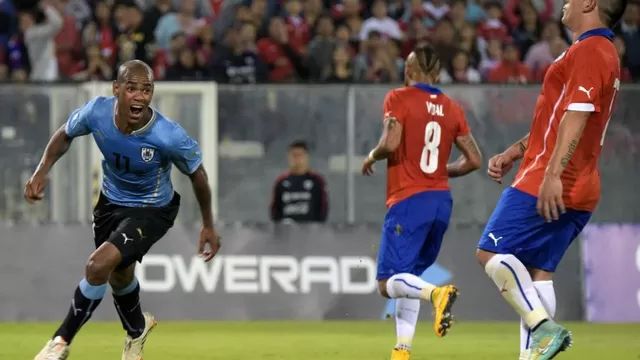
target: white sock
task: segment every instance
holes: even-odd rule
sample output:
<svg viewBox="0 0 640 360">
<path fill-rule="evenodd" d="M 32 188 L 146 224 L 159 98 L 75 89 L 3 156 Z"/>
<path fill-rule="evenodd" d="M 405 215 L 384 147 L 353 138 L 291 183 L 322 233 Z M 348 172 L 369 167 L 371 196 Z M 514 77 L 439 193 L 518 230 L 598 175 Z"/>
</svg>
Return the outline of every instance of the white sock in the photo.
<svg viewBox="0 0 640 360">
<path fill-rule="evenodd" d="M 396 325 L 397 339 L 396 348 L 410 350 L 416 327 L 420 308 L 420 299 L 414 299 L 400 298 L 396 300 Z"/>
<path fill-rule="evenodd" d="M 387 280 L 386 287 L 389 297 L 394 298 L 399 298 L 420 299 L 430 301 L 432 291 L 437 287 L 426 282 L 414 275 L 406 273 L 402 273 L 394 275 Z"/>
<path fill-rule="evenodd" d="M 495 254 L 485 266 L 485 271 L 498 287 L 501 291 L 502 295 L 523 319 L 529 328 L 533 327 L 549 317 L 539 298 L 530 275 L 524 265 L 514 256 L 510 254 Z"/>
<path fill-rule="evenodd" d="M 541 301 L 543 306 L 551 318 L 555 317 L 556 309 L 556 299 L 553 285 L 553 281 L 549 280 L 547 281 L 534 281 L 533 284 Z M 521 351 L 528 349 L 530 342 L 530 329 L 521 318 L 521 328 L 520 332 L 521 334 L 520 349 Z"/>
</svg>

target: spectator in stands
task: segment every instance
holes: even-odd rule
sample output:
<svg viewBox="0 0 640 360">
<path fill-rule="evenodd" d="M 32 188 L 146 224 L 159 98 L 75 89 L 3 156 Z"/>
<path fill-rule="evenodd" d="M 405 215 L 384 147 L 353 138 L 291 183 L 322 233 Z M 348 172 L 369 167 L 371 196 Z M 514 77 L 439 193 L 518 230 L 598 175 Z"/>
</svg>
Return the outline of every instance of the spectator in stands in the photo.
<svg viewBox="0 0 640 360">
<path fill-rule="evenodd" d="M 92 44 L 88 44 L 85 48 L 84 60 L 78 63 L 73 71 L 72 78 L 75 80 L 83 81 L 90 80 L 107 81 L 112 79 L 113 70 L 107 59 L 102 54 L 99 44 L 96 43 Z"/>
<path fill-rule="evenodd" d="M 241 26 L 239 31 L 234 28 L 229 29 L 225 37 L 224 46 L 217 50 L 212 65 L 211 74 L 215 80 L 222 83 L 239 84 L 253 84 L 266 81 L 268 77 L 267 68 L 265 64 L 257 52 L 255 40 L 256 32 L 255 25 L 251 23 L 246 23 Z"/>
<path fill-rule="evenodd" d="M 316 81 L 320 80 L 323 74 L 324 69 L 330 66 L 334 59 L 334 49 L 338 40 L 333 36 L 334 32 L 334 27 L 333 20 L 328 16 L 322 16 L 317 20 L 316 25 L 315 36 L 309 45 L 306 61 L 309 67 L 310 76 L 311 80 Z"/>
<path fill-rule="evenodd" d="M 477 70 L 470 66 L 468 53 L 463 50 L 459 50 L 454 56 L 451 63 L 447 64 L 441 69 L 440 76 L 440 82 L 444 84 L 456 83 L 469 84 L 476 84 L 480 83 L 482 79 L 480 74 Z"/>
<path fill-rule="evenodd" d="M 549 40 L 549 54 L 552 59 L 558 58 L 562 53 L 566 51 L 569 45 L 562 37 L 558 36 Z M 539 68 L 535 73 L 535 81 L 541 83 L 542 83 L 547 72 L 550 67 L 553 63 L 553 59 L 551 62 L 546 63 L 543 67 Z"/>
<path fill-rule="evenodd" d="M 28 53 L 31 66 L 31 72 L 29 78 L 33 81 L 54 81 L 58 80 L 58 64 L 55 55 L 55 46 L 54 39 L 63 25 L 63 19 L 59 12 L 51 5 L 47 3 L 41 2 L 37 9 L 25 10 L 20 12 L 19 24 L 20 30 L 24 37 L 24 43 Z"/>
<path fill-rule="evenodd" d="M 303 141 L 296 141 L 289 146 L 288 154 L 289 170 L 278 177 L 274 185 L 270 210 L 271 219 L 276 223 L 285 221 L 298 223 L 325 222 L 328 214 L 328 200 L 326 184 L 322 176 L 315 172 L 309 170 L 309 157 L 307 144 Z"/>
<path fill-rule="evenodd" d="M 427 26 L 430 28 L 436 23 L 428 17 L 427 11 L 422 0 L 410 0 L 408 9 L 407 7 L 401 21 L 401 23 L 405 25 L 410 23 L 414 19 L 418 19 L 422 22 L 423 26 Z"/>
<path fill-rule="evenodd" d="M 480 2 L 473 0 L 469 0 L 467 3 L 467 9 L 466 20 L 470 23 L 475 25 L 481 23 L 486 19 L 486 14 L 482 6 L 481 1 Z"/>
<path fill-rule="evenodd" d="M 13 34 L 15 29 L 15 9 L 11 1 L 5 0 L 0 0 L 0 49 L 6 48 L 8 42 L 10 38 Z"/>
<path fill-rule="evenodd" d="M 111 19 L 111 14 L 112 10 L 106 0 L 99 0 L 95 6 L 95 11 L 93 20 L 85 25 L 82 35 L 84 45 L 92 44 L 96 41 L 99 45 L 102 53 L 110 64 L 115 65 L 117 53 L 116 36 L 117 34 L 113 26 Z"/>
<path fill-rule="evenodd" d="M 160 19 L 165 15 L 173 11 L 171 0 L 154 0 L 153 4 L 146 9 L 144 16 L 144 26 L 146 27 L 145 32 L 154 32 Z"/>
<path fill-rule="evenodd" d="M 616 48 L 618 54 L 620 58 L 621 68 L 621 82 L 631 82 L 632 80 L 631 74 L 627 66 L 626 47 L 624 40 L 619 36 L 614 37 L 614 44 Z"/>
<path fill-rule="evenodd" d="M 324 73 L 321 79 L 323 82 L 330 83 L 348 83 L 353 82 L 352 62 L 348 52 L 348 47 L 344 44 L 338 44 L 333 52 L 332 62 L 326 66 Z"/>
<path fill-rule="evenodd" d="M 397 21 L 401 21 L 407 9 L 404 0 L 391 0 L 388 5 L 387 10 L 388 15 L 393 19 Z"/>
<path fill-rule="evenodd" d="M 187 46 L 187 41 L 185 35 L 179 32 L 174 34 L 171 39 L 168 49 L 163 49 L 161 48 L 157 49 L 153 64 L 154 76 L 158 79 L 165 79 L 167 69 L 177 63 L 182 49 Z"/>
<path fill-rule="evenodd" d="M 285 23 L 289 45 L 300 55 L 304 55 L 306 52 L 308 43 L 310 39 L 310 31 L 309 26 L 302 14 L 302 5 L 300 0 L 285 0 Z"/>
<path fill-rule="evenodd" d="M 434 34 L 433 45 L 439 55 L 441 61 L 444 64 L 450 63 L 454 56 L 458 50 L 455 39 L 455 30 L 449 20 L 445 18 L 437 25 Z"/>
<path fill-rule="evenodd" d="M 318 19 L 323 15 L 324 9 L 324 5 L 322 0 L 305 0 L 304 2 L 303 9 L 304 19 L 308 26 L 310 31 L 309 38 L 313 37 L 315 35 L 311 29 L 317 29 L 316 24 Z"/>
<path fill-rule="evenodd" d="M 489 72 L 495 68 L 501 63 L 502 59 L 502 55 L 503 41 L 496 39 L 491 39 L 487 44 L 487 48 L 486 53 L 479 65 L 478 68 L 481 75 L 484 80 L 487 80 Z"/>
<path fill-rule="evenodd" d="M 526 84 L 530 82 L 532 77 L 529 68 L 521 62 L 518 47 L 511 40 L 504 43 L 503 52 L 503 59 L 497 66 L 488 73 L 488 81 L 492 83 Z"/>
<path fill-rule="evenodd" d="M 303 64 L 303 59 L 289 43 L 288 33 L 282 18 L 275 17 L 270 20 L 269 31 L 269 36 L 259 40 L 257 44 L 258 52 L 263 61 L 269 68 L 269 80 L 275 82 L 294 82 L 306 76 L 306 73 Z"/>
<path fill-rule="evenodd" d="M 513 39 L 517 46 L 522 57 L 526 54 L 529 50 L 539 39 L 541 30 L 541 25 L 538 20 L 538 15 L 534 7 L 521 5 L 520 8 L 522 19 L 519 26 L 513 31 Z"/>
<path fill-rule="evenodd" d="M 482 23 L 481 23 L 478 29 L 478 35 L 485 40 L 488 41 L 492 39 L 497 39 L 503 41 L 509 37 L 509 31 L 506 25 L 502 21 L 502 6 L 500 2 L 495 0 L 485 2 L 486 20 Z"/>
<path fill-rule="evenodd" d="M 558 23 L 555 21 L 548 21 L 543 27 L 539 41 L 529 49 L 525 56 L 524 62 L 530 69 L 533 73 L 537 73 L 555 60 L 555 59 L 550 48 L 550 43 L 556 39 L 561 37 L 561 30 Z"/>
<path fill-rule="evenodd" d="M 146 27 L 144 26 L 143 11 L 136 5 L 132 4 L 125 7 L 124 12 L 126 26 L 124 30 L 117 39 L 118 50 L 117 62 L 117 66 L 127 61 L 135 59 L 141 60 L 150 64 L 156 52 L 156 44 L 153 32 L 145 33 Z"/>
<path fill-rule="evenodd" d="M 335 37 L 338 43 L 348 44 L 349 53 L 351 58 L 355 57 L 357 55 L 359 42 L 352 39 L 351 32 L 350 28 L 345 24 L 341 24 L 336 27 L 335 32 Z"/>
<path fill-rule="evenodd" d="M 452 0 L 450 3 L 450 10 L 448 14 L 448 17 L 452 24 L 456 32 L 456 36 L 460 37 L 460 33 L 463 27 L 467 24 L 466 19 L 466 0 Z"/>
<path fill-rule="evenodd" d="M 361 41 L 365 41 L 367 39 L 370 32 L 375 31 L 381 34 L 385 38 L 397 40 L 402 40 L 403 34 L 397 21 L 387 15 L 387 6 L 385 0 L 374 0 L 372 7 L 372 14 L 373 16 L 365 20 L 360 30 L 359 37 Z"/>
<path fill-rule="evenodd" d="M 81 29 L 83 24 L 84 24 L 91 20 L 93 15 L 93 10 L 86 0 L 64 0 L 60 2 L 63 7 L 58 8 L 61 14 L 69 16 L 75 20 L 76 24 L 76 29 Z"/>
<path fill-rule="evenodd" d="M 476 34 L 476 30 L 474 26 L 466 22 L 461 28 L 459 34 L 458 48 L 465 51 L 469 58 L 469 65 L 475 68 L 479 66 L 481 59 L 481 53 L 480 49 L 486 46 L 486 42 L 481 42 Z"/>
<path fill-rule="evenodd" d="M 158 24 L 155 30 L 155 36 L 158 46 L 166 49 L 173 34 L 178 32 L 182 32 L 189 36 L 195 33 L 198 27 L 202 25 L 206 20 L 196 17 L 196 0 L 180 0 L 179 13 L 172 12 L 165 15 L 158 21 Z"/>
<path fill-rule="evenodd" d="M 426 0 L 423 6 L 426 11 L 427 21 L 427 26 L 431 27 L 432 25 L 436 24 L 446 17 L 450 11 L 450 7 L 446 0 Z"/>
<path fill-rule="evenodd" d="M 7 65 L 5 52 L 0 47 L 0 82 L 4 82 L 8 80 L 9 78 L 9 68 Z"/>
<path fill-rule="evenodd" d="M 206 23 L 197 30 L 195 38 L 193 40 L 193 45 L 192 45 L 195 50 L 197 65 L 202 68 L 207 68 L 209 65 L 211 59 L 213 58 L 215 46 L 214 35 L 214 29 L 210 24 Z"/>
<path fill-rule="evenodd" d="M 523 8 L 532 8 L 537 14 L 538 12 L 532 0 L 507 0 L 504 10 L 503 15 L 507 25 L 512 29 L 518 28 L 523 20 Z M 545 22 L 551 19 L 554 13 L 554 5 L 553 0 L 544 0 L 544 8 L 540 11 L 539 18 L 540 22 Z"/>
<path fill-rule="evenodd" d="M 371 31 L 367 40 L 362 43 L 362 51 L 357 55 L 354 61 L 354 80 L 361 82 L 376 83 L 384 83 L 393 82 L 398 80 L 397 70 L 382 41 L 381 36 L 377 31 Z"/>
<path fill-rule="evenodd" d="M 268 5 L 267 0 L 253 0 L 249 9 L 252 21 L 256 26 L 260 35 L 265 34 L 267 30 L 268 18 L 269 14 L 268 9 Z"/>
<path fill-rule="evenodd" d="M 343 0 L 334 5 L 331 10 L 331 14 L 335 21 L 341 24 L 343 23 L 346 24 L 350 18 L 359 18 L 362 8 L 359 0 Z"/>
<path fill-rule="evenodd" d="M 207 78 L 207 72 L 206 68 L 200 66 L 197 62 L 194 50 L 188 47 L 184 47 L 180 50 L 179 61 L 167 69 L 166 80 L 188 81 L 195 80 L 203 80 Z"/>
<path fill-rule="evenodd" d="M 82 47 L 81 35 L 77 27 L 77 22 L 74 16 L 65 13 L 65 4 L 61 1 L 55 1 L 52 4 L 59 13 L 63 15 L 63 24 L 61 29 L 54 39 L 55 45 L 56 55 L 60 77 L 68 79 L 73 75 L 75 69 L 77 68 L 78 60 L 83 54 L 84 50 Z"/>
<path fill-rule="evenodd" d="M 403 58 L 405 58 L 418 46 L 428 42 L 429 40 L 429 35 L 422 19 L 418 16 L 413 16 L 409 24 L 406 36 L 401 53 Z"/>
<path fill-rule="evenodd" d="M 200 18 L 213 18 L 214 14 L 214 6 L 218 11 L 222 5 L 222 1 L 210 0 L 195 0 L 193 5 L 195 17 Z M 179 8 L 184 1 L 182 0 L 173 0 L 172 4 L 174 8 Z"/>
<path fill-rule="evenodd" d="M 28 53 L 22 38 L 19 34 L 14 34 L 9 40 L 7 44 L 6 57 L 6 64 L 8 68 L 8 71 L 12 79 L 15 72 L 21 72 L 18 76 L 20 79 L 22 72 L 27 74 L 28 78 L 28 73 L 31 65 L 30 64 Z"/>
<path fill-rule="evenodd" d="M 639 27 L 640 21 L 640 3 L 637 1 L 630 1 L 627 6 L 623 19 L 620 25 L 620 32 L 626 46 L 626 63 L 634 81 L 640 81 L 640 31 Z"/>
</svg>

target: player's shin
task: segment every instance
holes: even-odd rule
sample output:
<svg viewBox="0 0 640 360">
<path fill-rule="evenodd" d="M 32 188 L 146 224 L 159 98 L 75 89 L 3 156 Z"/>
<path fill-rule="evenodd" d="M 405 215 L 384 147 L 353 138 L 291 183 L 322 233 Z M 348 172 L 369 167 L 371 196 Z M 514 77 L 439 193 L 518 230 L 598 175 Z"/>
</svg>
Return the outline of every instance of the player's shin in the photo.
<svg viewBox="0 0 640 360">
<path fill-rule="evenodd" d="M 90 318 L 94 310 L 98 307 L 104 296 L 107 288 L 107 284 L 97 285 L 92 285 L 88 283 L 86 279 L 82 279 L 79 285 L 76 289 L 68 314 L 60 327 L 54 335 L 54 338 L 60 337 L 70 344 L 77 333 L 80 329 Z"/>
<path fill-rule="evenodd" d="M 414 299 L 400 298 L 396 300 L 396 322 L 397 342 L 395 348 L 398 349 L 411 350 L 411 346 L 415 331 L 420 308 L 420 299 Z"/>
<path fill-rule="evenodd" d="M 114 289 L 113 294 L 115 308 L 121 320 L 123 328 L 132 339 L 139 337 L 144 332 L 145 326 L 145 321 L 141 306 L 139 297 L 140 287 L 137 278 L 134 277 L 132 282 L 124 288 L 120 289 Z"/>
<path fill-rule="evenodd" d="M 556 299 L 553 285 L 553 281 L 550 280 L 546 281 L 534 281 L 533 284 L 545 310 L 552 319 L 555 316 L 556 310 Z M 531 330 L 522 319 L 521 322 L 521 343 L 520 345 L 521 351 L 528 349 L 531 341 Z"/>
<path fill-rule="evenodd" d="M 431 295 L 436 286 L 426 282 L 417 276 L 407 273 L 395 274 L 387 280 L 386 287 L 387 293 L 390 298 L 399 298 L 420 299 L 428 301 L 431 301 Z"/>
<path fill-rule="evenodd" d="M 502 295 L 523 319 L 529 328 L 534 329 L 549 317 L 539 298 L 530 275 L 525 267 L 515 256 L 508 254 L 495 254 L 486 264 L 485 271 L 498 287 Z"/>
</svg>

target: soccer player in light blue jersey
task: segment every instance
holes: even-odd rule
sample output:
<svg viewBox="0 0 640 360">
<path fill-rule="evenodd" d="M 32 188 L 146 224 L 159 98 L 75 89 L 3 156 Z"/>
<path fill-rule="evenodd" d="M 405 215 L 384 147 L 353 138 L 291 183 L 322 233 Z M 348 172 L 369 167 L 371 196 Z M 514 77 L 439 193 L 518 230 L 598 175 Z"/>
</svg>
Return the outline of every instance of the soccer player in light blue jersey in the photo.
<svg viewBox="0 0 640 360">
<path fill-rule="evenodd" d="M 68 313 L 63 323 L 34 360 L 63 360 L 68 357 L 70 344 L 81 327 L 86 323 L 105 295 L 108 282 L 113 292 L 114 304 L 127 334 L 121 360 L 142 360 L 144 341 L 157 323 L 151 314 L 142 312 L 139 296 L 140 287 L 134 273 L 136 262 L 141 260 L 155 242 L 161 239 L 173 225 L 180 206 L 180 195 L 174 191 L 170 178 L 172 164 L 190 178 L 202 213 L 203 225 L 200 237 L 199 253 L 209 262 L 220 248 L 220 239 L 214 228 L 211 206 L 211 194 L 199 146 L 179 124 L 166 118 L 149 106 L 154 90 L 152 69 L 142 61 L 134 60 L 125 63 L 119 68 L 117 79 L 113 84 L 113 97 L 97 97 L 72 113 L 67 123 L 52 136 L 39 165 L 25 187 L 25 199 L 31 203 L 42 199 L 48 173 L 56 161 L 66 153 L 75 137 L 91 134 L 103 155 L 102 166 L 104 177 L 100 197 L 93 214 L 93 226 L 96 249 L 89 258 L 85 268 L 85 276 L 77 287 Z"/>
</svg>

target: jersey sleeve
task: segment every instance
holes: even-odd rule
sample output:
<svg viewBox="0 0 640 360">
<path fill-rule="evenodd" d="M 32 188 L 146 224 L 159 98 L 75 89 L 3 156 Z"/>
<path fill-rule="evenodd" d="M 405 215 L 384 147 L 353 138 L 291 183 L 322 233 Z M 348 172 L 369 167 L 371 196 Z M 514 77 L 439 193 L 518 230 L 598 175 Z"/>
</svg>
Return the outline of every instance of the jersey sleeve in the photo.
<svg viewBox="0 0 640 360">
<path fill-rule="evenodd" d="M 387 93 L 384 102 L 383 109 L 384 117 L 390 116 L 396 118 L 400 124 L 404 125 L 405 120 L 406 116 L 406 112 L 400 101 L 400 99 L 396 91 L 391 91 Z"/>
<path fill-rule="evenodd" d="M 92 112 L 95 105 L 96 99 L 88 102 L 82 107 L 73 111 L 70 116 L 65 125 L 65 132 L 69 137 L 73 138 L 90 134 L 92 130 L 91 117 Z"/>
<path fill-rule="evenodd" d="M 187 134 L 185 130 L 177 124 L 171 134 L 169 147 L 168 151 L 170 160 L 184 174 L 189 175 L 194 173 L 202 163 L 202 153 L 199 144 Z"/>
<path fill-rule="evenodd" d="M 600 49 L 595 49 L 591 43 L 585 42 L 576 47 L 572 53 L 565 66 L 567 67 L 565 87 L 566 100 L 565 101 L 564 110 L 587 112 L 600 112 L 603 87 L 607 80 L 611 71 L 608 67 Z"/>
</svg>

